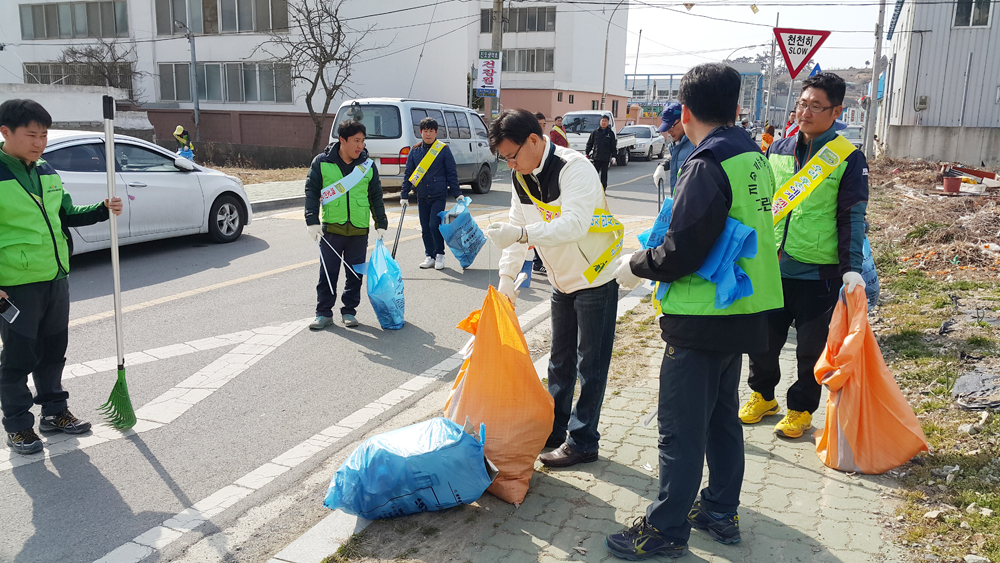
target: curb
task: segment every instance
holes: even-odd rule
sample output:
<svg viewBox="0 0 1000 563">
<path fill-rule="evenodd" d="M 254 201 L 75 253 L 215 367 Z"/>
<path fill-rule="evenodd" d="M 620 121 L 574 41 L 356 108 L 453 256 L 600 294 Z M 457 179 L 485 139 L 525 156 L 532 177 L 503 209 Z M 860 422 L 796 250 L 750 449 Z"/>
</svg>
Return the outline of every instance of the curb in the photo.
<svg viewBox="0 0 1000 563">
<path fill-rule="evenodd" d="M 266 563 L 318 563 L 328 556 L 334 553 L 355 534 L 365 529 L 373 521 L 337 510 L 333 512 L 294 541 L 287 545 L 271 558 Z M 644 297 L 653 291 L 645 284 L 641 284 L 618 301 L 617 317 L 620 319 L 622 315 L 638 306 Z M 539 315 L 525 322 L 530 326 L 525 332 L 540 323 L 547 315 Z M 549 354 L 545 355 L 535 362 L 536 369 L 542 362 L 546 371 Z"/>
<path fill-rule="evenodd" d="M 300 208 L 304 207 L 305 199 L 305 195 L 257 201 L 251 201 L 250 204 L 253 212 L 256 213 L 287 209 L 296 207 Z"/>
</svg>

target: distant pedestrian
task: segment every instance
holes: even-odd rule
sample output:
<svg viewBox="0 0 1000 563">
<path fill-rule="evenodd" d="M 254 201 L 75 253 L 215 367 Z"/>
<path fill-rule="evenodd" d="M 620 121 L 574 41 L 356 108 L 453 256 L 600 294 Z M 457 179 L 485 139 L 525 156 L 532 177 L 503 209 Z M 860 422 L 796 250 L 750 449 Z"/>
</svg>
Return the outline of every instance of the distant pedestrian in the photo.
<svg viewBox="0 0 1000 563">
<path fill-rule="evenodd" d="M 384 208 L 382 190 L 377 169 L 365 148 L 366 128 L 362 122 L 348 119 L 338 125 L 338 141 L 329 145 L 324 152 L 315 157 L 308 173 L 305 188 L 305 220 L 309 234 L 321 247 L 321 261 L 317 291 L 316 318 L 308 327 L 316 331 L 334 323 L 332 309 L 336 303 L 336 291 L 341 263 L 345 274 L 345 286 L 342 296 L 341 312 L 343 326 L 354 327 L 360 325 L 355 316 L 360 300 L 362 277 L 351 267 L 366 262 L 370 221 L 374 219 L 378 237 L 383 238 L 388 223 Z"/>
<path fill-rule="evenodd" d="M 680 103 L 672 102 L 665 107 L 661 115 L 661 123 L 658 129 L 665 138 L 669 138 L 671 142 L 670 151 L 670 176 L 671 197 L 674 197 L 675 186 L 683 164 L 695 148 L 684 132 L 683 124 L 681 123 L 682 107 Z"/>
<path fill-rule="evenodd" d="M 617 148 L 616 136 L 613 130 L 609 126 L 610 121 L 608 115 L 602 115 L 599 122 L 599 128 L 594 130 L 591 134 L 587 142 L 586 149 L 586 153 L 599 173 L 603 189 L 606 191 L 608 182 L 608 171 L 610 163 L 616 152 Z"/>
<path fill-rule="evenodd" d="M 556 116 L 554 120 L 555 124 L 550 132 L 550 139 L 555 145 L 563 147 L 569 147 L 569 146 L 565 131 L 562 126 L 562 116 Z"/>
<path fill-rule="evenodd" d="M 679 87 L 683 127 L 695 147 L 679 177 L 669 228 L 661 246 L 623 257 L 615 277 L 625 289 L 645 278 L 671 284 L 660 301 L 662 337 L 666 342 L 659 380 L 659 491 L 644 515 L 635 519 L 631 527 L 605 538 L 607 547 L 613 556 L 633 560 L 661 555 L 678 558 L 686 553 L 691 527 L 706 530 L 715 541 L 729 544 L 741 541 L 738 511 L 745 466 L 743 430 L 737 417 L 742 354 L 766 349 L 767 312 L 783 306 L 777 255 L 771 252 L 774 236 L 769 199 L 773 191 L 771 170 L 754 141 L 733 124 L 740 88 L 740 74 L 722 63 L 712 63 L 697 66 L 684 74 Z M 738 265 L 752 282 L 753 293 L 720 308 L 716 295 L 716 285 L 696 274 L 720 237 L 725 237 L 731 219 L 752 230 L 759 247 L 752 258 L 739 258 Z M 699 490 L 706 459 L 708 466 L 707 486 Z"/>
<path fill-rule="evenodd" d="M 4 140 L 0 144 L 0 298 L 8 300 L 21 311 L 13 323 L 0 319 L 0 401 L 7 446 L 19 455 L 40 452 L 44 446 L 34 429 L 33 403 L 41 406 L 40 432 L 87 433 L 92 425 L 70 414 L 67 404 L 69 393 L 62 388 L 63 369 L 66 362 L 70 302 L 68 276 L 70 270 L 68 227 L 81 227 L 108 220 L 111 213 L 122 215 L 123 203 L 119 197 L 85 206 L 74 205 L 56 170 L 41 157 L 46 147 L 48 129 L 53 121 L 50 115 L 37 101 L 12 98 L 0 104 L 0 132 Z M 28 386 L 28 374 L 33 376 L 35 395 Z"/>
<path fill-rule="evenodd" d="M 417 204 L 425 252 L 425 258 L 418 266 L 423 269 L 433 268 L 440 270 L 445 267 L 444 240 L 439 228 L 441 220 L 438 214 L 445 209 L 447 196 L 451 195 L 458 199 L 462 198 L 455 159 L 448 145 L 437 139 L 439 125 L 435 119 L 426 116 L 420 121 L 419 125 L 422 142 L 411 147 L 406 163 L 401 193 L 401 201 L 409 201 L 411 189 Z"/>
<path fill-rule="evenodd" d="M 762 152 L 766 153 L 769 147 L 774 141 L 774 137 L 775 129 L 773 125 L 767 125 L 765 131 L 765 132 L 762 136 L 762 141 L 760 147 Z"/>
</svg>

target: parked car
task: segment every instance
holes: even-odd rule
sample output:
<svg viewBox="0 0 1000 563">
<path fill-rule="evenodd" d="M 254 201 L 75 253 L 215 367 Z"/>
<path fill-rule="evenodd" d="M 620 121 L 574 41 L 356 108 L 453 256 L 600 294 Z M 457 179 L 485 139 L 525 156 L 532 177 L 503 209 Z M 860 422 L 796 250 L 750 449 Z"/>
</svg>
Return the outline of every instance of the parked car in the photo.
<svg viewBox="0 0 1000 563">
<path fill-rule="evenodd" d="M 207 232 L 216 242 L 225 243 L 235 241 L 252 218 L 252 208 L 240 179 L 194 163 L 152 143 L 124 135 L 115 135 L 116 193 L 123 200 L 124 210 L 118 221 L 119 244 L 128 244 Z M 77 206 L 103 201 L 107 196 L 107 183 L 104 133 L 83 131 L 50 130 L 43 158 L 58 171 L 64 186 Z M 110 247 L 110 229 L 105 221 L 90 226 L 69 228 L 71 254 L 77 254 Z"/>
<path fill-rule="evenodd" d="M 394 98 L 366 98 L 345 101 L 338 110 L 335 123 L 354 118 L 366 126 L 366 148 L 378 168 L 383 191 L 400 191 L 402 185 L 408 153 L 413 145 L 422 142 L 418 123 L 425 117 L 433 117 L 439 125 L 438 138 L 448 144 L 455 158 L 460 184 L 470 184 L 474 194 L 489 193 L 498 159 L 490 152 L 486 124 L 475 110 L 460 106 L 435 102 Z M 336 124 L 331 131 L 330 142 L 337 142 Z"/>
<path fill-rule="evenodd" d="M 863 144 L 862 131 L 862 126 L 854 125 L 850 125 L 845 128 L 837 131 L 838 134 L 843 136 L 849 140 L 860 150 Z"/>
<path fill-rule="evenodd" d="M 631 150 L 631 156 L 642 158 L 648 161 L 652 159 L 653 155 L 657 155 L 657 158 L 662 158 L 665 150 L 666 143 L 662 134 L 658 132 L 656 127 L 649 125 L 634 125 L 623 127 L 618 133 L 618 135 L 628 134 L 635 135 L 636 143 Z"/>
<path fill-rule="evenodd" d="M 581 111 L 569 112 L 563 115 L 563 127 L 566 132 L 569 147 L 580 152 L 585 152 L 587 142 L 590 136 L 591 132 L 599 128 L 601 118 L 606 116 L 609 120 L 609 126 L 612 131 L 616 130 L 614 117 L 610 111 L 590 110 L 592 111 Z M 631 134 L 616 135 L 617 146 L 614 160 L 617 165 L 625 167 L 628 163 L 630 153 L 636 144 L 636 137 Z"/>
</svg>

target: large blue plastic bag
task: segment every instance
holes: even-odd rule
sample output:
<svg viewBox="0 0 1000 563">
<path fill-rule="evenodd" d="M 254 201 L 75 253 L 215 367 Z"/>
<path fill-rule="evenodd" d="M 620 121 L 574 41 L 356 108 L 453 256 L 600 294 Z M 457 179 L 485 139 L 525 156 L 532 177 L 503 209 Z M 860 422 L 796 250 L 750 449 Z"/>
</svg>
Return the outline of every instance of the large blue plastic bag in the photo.
<svg viewBox="0 0 1000 563">
<path fill-rule="evenodd" d="M 869 309 L 873 308 L 877 304 L 880 291 L 879 280 L 870 244 L 867 235 L 863 243 L 862 277 L 866 285 L 865 290 L 868 303 Z"/>
<path fill-rule="evenodd" d="M 486 237 L 467 209 L 466 199 L 462 198 L 451 209 L 443 211 L 438 214 L 441 220 L 439 228 L 445 242 L 458 260 L 462 268 L 468 268 L 474 261 L 479 251 L 486 244 Z"/>
<path fill-rule="evenodd" d="M 493 481 L 497 471 L 484 456 L 485 425 L 480 425 L 480 440 L 466 432 L 460 424 L 439 417 L 369 438 L 352 453 L 333 476 L 323 505 L 372 520 L 428 511 L 436 511 L 476 501 Z"/>
<path fill-rule="evenodd" d="M 366 282 L 368 296 L 382 329 L 393 330 L 402 328 L 404 324 L 404 283 L 398 263 L 394 260 L 382 240 L 378 239 L 373 252 L 369 261 L 361 265 L 354 266 L 354 270 L 367 277 Z"/>
</svg>

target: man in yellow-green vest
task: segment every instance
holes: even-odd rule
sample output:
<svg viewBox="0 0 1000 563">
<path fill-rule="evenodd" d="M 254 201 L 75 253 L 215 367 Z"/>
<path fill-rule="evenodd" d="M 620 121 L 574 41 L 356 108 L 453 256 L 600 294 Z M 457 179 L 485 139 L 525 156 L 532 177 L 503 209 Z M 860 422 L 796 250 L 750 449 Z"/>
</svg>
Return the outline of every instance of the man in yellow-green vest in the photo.
<svg viewBox="0 0 1000 563">
<path fill-rule="evenodd" d="M 743 430 L 737 418 L 742 354 L 766 350 L 767 314 L 782 307 L 778 261 L 774 251 L 771 204 L 773 178 L 769 165 L 754 141 L 735 124 L 741 81 L 738 71 L 718 62 L 696 66 L 682 77 L 678 94 L 684 133 L 695 146 L 680 172 L 668 230 L 660 246 L 623 257 L 615 276 L 623 287 L 632 287 L 644 278 L 670 284 L 660 303 L 663 313 L 659 320 L 666 346 L 660 372 L 658 417 L 659 437 L 659 493 L 646 512 L 631 527 L 607 537 L 606 544 L 611 554 L 631 561 L 661 555 L 678 558 L 686 553 L 691 527 L 707 531 L 714 540 L 726 544 L 740 541 L 738 509 L 744 470 Z M 718 301 L 716 284 L 698 274 L 713 249 L 738 221 L 756 243 L 756 249 L 728 265 L 730 270 L 739 267 L 752 285 L 752 292 L 725 304 Z M 706 458 L 708 465 L 708 486 L 699 490 Z"/>
<path fill-rule="evenodd" d="M 373 217 L 379 238 L 383 238 L 387 223 L 378 171 L 365 148 L 366 128 L 362 122 L 346 119 L 338 125 L 338 142 L 332 144 L 314 158 L 305 184 L 305 219 L 308 233 L 321 248 L 321 264 L 317 288 L 318 301 L 315 320 L 310 324 L 310 329 L 319 330 L 332 324 L 340 266 L 343 262 L 345 281 L 341 311 L 342 324 L 348 328 L 360 325 L 355 316 L 360 300 L 362 277 L 351 267 L 366 262 L 370 222 Z"/>
<path fill-rule="evenodd" d="M 37 453 L 44 447 L 34 429 L 33 402 L 42 406 L 39 428 L 42 432 L 87 433 L 92 425 L 73 416 L 67 408 L 68 393 L 61 386 L 68 336 L 69 308 L 69 249 L 65 228 L 90 225 L 109 218 L 109 210 L 120 216 L 123 206 L 120 198 L 83 206 L 75 206 L 55 170 L 42 159 L 52 118 L 39 103 L 25 99 L 11 99 L 0 104 L 0 133 L 4 139 L 0 146 L 0 299 L 5 300 L 8 313 L 14 306 L 20 313 L 10 321 L 7 317 L 0 321 L 0 337 L 4 346 L 0 356 L 0 401 L 8 447 L 18 454 Z M 33 374 L 35 393 L 34 398 L 27 382 L 28 374 Z"/>
<path fill-rule="evenodd" d="M 787 412 L 774 429 L 779 436 L 799 438 L 811 427 L 812 413 L 819 407 L 821 388 L 812 371 L 825 346 L 831 317 L 842 283 L 852 292 L 856 286 L 865 287 L 861 274 L 868 189 L 868 167 L 865 156 L 835 131 L 835 122 L 841 111 L 846 89 L 844 80 L 833 73 L 820 73 L 805 80 L 796 108 L 798 134 L 774 142 L 767 151 L 778 188 L 804 171 L 820 183 L 797 206 L 774 226 L 781 271 L 784 308 L 770 315 L 768 326 L 768 351 L 749 355 L 751 397 L 740 410 L 740 419 L 746 424 L 758 423 L 767 415 L 777 414 L 781 408 L 775 398 L 775 390 L 780 378 L 779 355 L 794 321 L 796 333 L 797 380 L 787 390 Z M 822 167 L 815 157 L 836 165 L 824 179 L 819 171 Z M 778 192 L 795 189 L 794 185 Z"/>
</svg>

